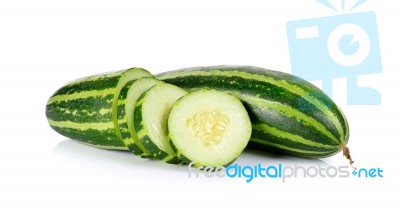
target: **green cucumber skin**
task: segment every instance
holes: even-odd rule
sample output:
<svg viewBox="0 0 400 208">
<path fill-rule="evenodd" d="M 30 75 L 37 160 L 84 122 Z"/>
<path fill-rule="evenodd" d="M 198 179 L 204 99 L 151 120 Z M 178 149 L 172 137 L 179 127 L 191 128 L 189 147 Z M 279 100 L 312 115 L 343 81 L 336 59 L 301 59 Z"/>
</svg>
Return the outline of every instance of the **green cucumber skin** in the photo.
<svg viewBox="0 0 400 208">
<path fill-rule="evenodd" d="M 161 80 L 181 87 L 189 91 L 205 88 L 210 88 L 230 92 L 240 98 L 244 103 L 249 112 L 254 127 L 252 137 L 249 146 L 302 157 L 315 158 L 325 157 L 335 154 L 341 150 L 341 145 L 347 144 L 349 133 L 347 121 L 340 109 L 322 92 L 316 87 L 301 79 L 285 73 L 255 67 L 243 66 L 215 66 L 211 67 L 200 67 L 168 72 L 158 75 Z M 99 109 L 106 109 L 111 106 L 113 93 L 104 93 L 108 88 L 116 86 L 122 71 L 113 74 L 84 78 L 79 81 L 72 82 L 59 89 L 52 97 L 59 95 L 69 95 L 90 90 L 98 90 L 99 93 L 87 98 L 78 98 L 72 101 L 60 99 L 56 102 L 49 103 L 46 107 L 46 115 L 52 128 L 63 135 L 82 142 L 106 149 L 128 150 L 116 135 L 112 125 L 106 124 L 113 121 L 110 116 L 112 112 L 104 111 L 100 113 Z M 256 98 L 270 100 L 292 106 L 300 112 L 322 123 L 338 140 L 333 141 L 324 137 L 318 137 L 319 133 L 298 121 L 291 119 L 286 115 L 281 115 L 256 103 L 251 102 Z M 312 102 L 307 103 L 299 96 L 279 96 L 282 90 L 259 80 L 255 83 L 247 73 L 274 78 L 297 86 L 306 93 L 312 93 L 319 102 L 323 103 L 332 114 L 327 117 L 319 107 L 313 107 Z M 318 148 L 298 142 L 293 142 L 289 139 L 278 137 L 287 131 L 293 135 L 305 135 L 306 140 L 315 141 L 325 145 L 332 146 L 332 151 L 327 148 Z M 105 123 L 101 128 L 95 127 L 83 130 L 78 128 L 69 128 L 62 124 L 63 120 L 73 123 Z M 344 133 L 339 133 L 330 122 L 332 116 L 337 120 Z M 285 128 L 274 135 L 264 132 L 276 126 Z M 95 111 L 89 111 L 92 106 L 97 106 Z M 286 125 L 285 120 L 294 125 Z M 83 82 L 86 78 L 93 80 Z M 214 76 L 217 71 L 219 76 Z M 236 80 L 231 77 L 236 77 Z"/>
<path fill-rule="evenodd" d="M 156 76 L 160 80 L 180 87 L 188 91 L 193 91 L 206 88 L 224 91 L 237 96 L 245 105 L 250 115 L 253 126 L 253 131 L 249 146 L 301 157 L 312 158 L 328 157 L 341 151 L 343 145 L 347 144 L 349 136 L 349 128 L 345 116 L 332 100 L 319 89 L 310 83 L 300 78 L 286 73 L 250 66 L 212 66 L 208 67 L 201 67 L 187 68 L 163 73 Z"/>
<path fill-rule="evenodd" d="M 118 126 L 116 126 L 113 116 L 113 109 L 116 104 L 116 97 L 119 93 L 117 86 L 121 79 L 128 74 L 140 74 L 140 76 L 153 76 L 147 71 L 140 68 L 132 68 L 125 70 L 81 78 L 68 83 L 57 90 L 49 99 L 47 103 L 45 113 L 50 127 L 60 134 L 69 138 L 94 146 L 105 149 L 128 150 L 119 137 L 120 134 Z"/>
<path fill-rule="evenodd" d="M 138 100 L 138 101 L 135 108 L 134 115 L 134 124 L 137 135 L 140 141 L 147 150 L 151 153 L 151 157 L 157 159 L 165 161 L 166 163 L 173 164 L 180 164 L 183 162 L 176 156 L 172 156 L 165 152 L 159 149 L 153 142 L 150 138 L 149 135 L 147 128 L 144 125 L 142 113 L 142 104 L 143 104 L 146 93 L 144 93 Z"/>
<path fill-rule="evenodd" d="M 138 139 L 137 134 L 134 129 L 134 112 L 130 111 L 132 107 L 134 111 L 134 109 L 138 98 L 135 96 L 139 96 L 157 83 L 163 83 L 153 77 L 145 77 L 136 80 L 131 83 L 127 83 L 127 84 L 121 91 L 120 96 L 118 102 L 118 118 L 119 126 L 123 140 L 123 142 L 128 148 L 131 152 L 138 156 L 142 158 L 152 158 L 152 157 L 147 150 L 141 143 Z M 132 99 L 136 101 L 134 103 Z"/>
<path fill-rule="evenodd" d="M 127 139 L 132 137 L 132 136 L 129 131 L 125 109 L 127 95 L 129 90 L 131 86 L 134 82 L 135 80 L 127 83 L 122 89 L 119 96 L 118 103 L 117 111 L 118 123 L 119 128 L 121 132 L 122 140 Z M 148 158 L 149 156 L 144 153 L 135 143 L 131 143 L 126 147 L 134 154 L 142 158 Z M 124 143 L 122 144 L 126 146 L 126 142 L 122 142 Z"/>
</svg>

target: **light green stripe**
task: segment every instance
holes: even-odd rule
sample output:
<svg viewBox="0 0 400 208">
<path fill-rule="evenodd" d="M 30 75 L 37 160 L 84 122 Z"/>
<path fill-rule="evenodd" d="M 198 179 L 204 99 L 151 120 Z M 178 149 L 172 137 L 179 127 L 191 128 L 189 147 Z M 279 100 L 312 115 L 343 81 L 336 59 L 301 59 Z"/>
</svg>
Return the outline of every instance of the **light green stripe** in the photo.
<svg viewBox="0 0 400 208">
<path fill-rule="evenodd" d="M 83 143 L 85 144 L 89 144 L 88 145 L 103 149 L 114 150 L 122 150 L 127 151 L 128 149 L 127 147 L 115 146 L 111 146 L 99 145 L 95 145 L 87 143 Z"/>
<path fill-rule="evenodd" d="M 139 106 L 143 104 L 145 99 L 143 99 L 143 97 L 136 102 L 136 106 Z M 141 108 L 140 110 L 142 110 Z M 142 96 L 143 96 L 143 95 L 142 94 Z M 136 108 L 135 109 L 136 111 Z"/>
<path fill-rule="evenodd" d="M 262 107 L 264 109 L 272 109 L 281 113 L 288 117 L 293 117 L 302 121 L 304 121 L 301 123 L 308 126 L 310 125 L 312 126 L 330 139 L 336 143 L 338 142 L 337 138 L 328 130 L 325 127 L 325 126 L 312 117 L 308 116 L 300 111 L 289 106 L 281 103 L 268 100 L 246 95 L 237 91 L 233 92 L 233 94 L 235 94 L 240 97 L 245 101 L 254 104 L 254 103 L 258 106 Z"/>
<path fill-rule="evenodd" d="M 118 101 L 118 106 L 126 105 L 127 101 L 126 97 L 125 99 L 121 100 L 120 98 Z"/>
<path fill-rule="evenodd" d="M 162 159 L 162 160 L 166 162 L 174 158 L 175 157 L 177 156 L 169 154 L 167 154 L 169 155 Z"/>
<path fill-rule="evenodd" d="M 331 151 L 314 151 L 304 150 L 288 147 L 284 145 L 280 144 L 273 143 L 265 140 L 264 139 L 252 138 L 251 137 L 251 141 L 254 142 L 258 143 L 275 147 L 280 149 L 285 150 L 301 153 L 306 154 L 312 154 L 325 155 L 333 152 Z"/>
<path fill-rule="evenodd" d="M 344 136 L 339 138 L 342 144 L 345 144 L 345 138 L 346 140 L 349 136 L 349 130 L 348 132 L 349 127 L 347 119 L 344 118 L 345 126 L 347 130 L 345 135 Z M 338 108 L 341 114 L 344 115 L 343 111 L 339 108 Z"/>
<path fill-rule="evenodd" d="M 108 113 L 111 113 L 113 111 L 111 109 L 107 108 L 103 108 L 101 109 L 97 112 L 101 115 L 104 115 Z"/>
<path fill-rule="evenodd" d="M 283 139 L 289 140 L 295 142 L 302 143 L 302 144 L 310 146 L 315 147 L 330 149 L 334 150 L 336 148 L 330 145 L 327 145 L 312 141 L 306 139 L 298 135 L 293 134 L 288 132 L 285 132 L 274 127 L 264 124 L 256 124 L 258 125 L 253 125 L 253 129 L 262 131 L 266 133 L 266 134 L 270 134 Z"/>
<path fill-rule="evenodd" d="M 90 76 L 86 77 L 83 77 L 72 81 L 66 84 L 66 86 L 69 86 L 78 84 L 86 82 L 90 82 L 102 79 L 112 78 L 113 77 L 120 76 L 125 70 L 120 70 L 122 71 L 108 72 L 107 72 Z"/>
<path fill-rule="evenodd" d="M 143 127 L 143 124 L 142 126 L 142 127 L 138 133 L 137 131 L 137 136 L 140 138 L 145 138 L 143 137 L 148 136 L 148 131 Z M 143 123 L 143 122 L 140 123 L 144 124 Z"/>
<path fill-rule="evenodd" d="M 67 128 L 76 129 L 84 131 L 86 130 L 93 129 L 101 131 L 105 130 L 114 129 L 114 126 L 112 121 L 103 123 L 77 123 L 69 121 L 54 121 L 50 119 L 48 119 L 48 123 L 52 126 L 62 128 Z"/>
<path fill-rule="evenodd" d="M 135 144 L 135 141 L 129 138 L 124 138 L 125 145 L 130 145 Z M 138 144 L 135 145 L 140 146 Z"/>
<path fill-rule="evenodd" d="M 312 103 L 322 112 L 329 118 L 332 119 L 332 123 L 334 124 L 340 135 L 344 135 L 344 133 L 339 120 L 334 113 L 330 111 L 328 106 L 325 105 L 316 98 L 312 96 L 307 92 L 295 85 L 290 84 L 285 80 L 279 80 L 272 77 L 268 77 L 268 76 L 241 71 L 236 70 L 228 71 L 215 70 L 209 71 L 193 71 L 187 70 L 189 71 L 184 71 L 173 73 L 166 74 L 159 77 L 161 79 L 171 79 L 179 77 L 190 76 L 220 76 L 231 77 L 238 76 L 242 78 L 247 79 L 256 80 L 262 82 L 266 82 L 286 89 L 290 91 L 295 94 L 299 95 L 308 102 Z"/>
<path fill-rule="evenodd" d="M 118 128 L 119 126 L 119 124 L 126 123 L 126 117 L 122 118 L 117 120 Z"/>
<path fill-rule="evenodd" d="M 110 88 L 102 90 L 97 90 L 83 91 L 65 95 L 58 95 L 51 97 L 48 101 L 47 105 L 51 104 L 51 103 L 63 101 L 67 101 L 85 98 L 94 97 L 105 97 L 111 94 L 114 95 L 116 89 L 114 88 Z M 110 100 L 110 104 L 112 101 L 113 100 Z"/>
<path fill-rule="evenodd" d="M 83 110 L 80 111 L 76 110 L 71 111 L 70 109 L 66 108 L 59 108 L 59 111 L 66 115 L 71 114 L 73 116 L 80 116 L 84 114 L 84 115 L 88 116 L 92 116 L 96 114 L 103 116 L 108 113 L 111 113 L 111 109 L 109 108 L 103 108 L 97 111 L 93 111 Z"/>
<path fill-rule="evenodd" d="M 130 133 L 128 129 L 121 129 L 121 133 Z"/>
</svg>

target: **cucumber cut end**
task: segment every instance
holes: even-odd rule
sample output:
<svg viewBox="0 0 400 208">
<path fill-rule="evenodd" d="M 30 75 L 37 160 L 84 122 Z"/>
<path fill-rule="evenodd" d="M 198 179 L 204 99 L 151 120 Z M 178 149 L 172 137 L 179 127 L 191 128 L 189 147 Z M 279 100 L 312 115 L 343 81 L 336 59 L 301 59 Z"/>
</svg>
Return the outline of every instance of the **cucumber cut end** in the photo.
<svg viewBox="0 0 400 208">
<path fill-rule="evenodd" d="M 251 136 L 251 123 L 247 112 L 242 103 L 234 96 L 226 93 L 214 90 L 201 90 L 188 94 L 177 101 L 171 110 L 168 121 L 169 139 L 178 155 L 187 162 L 193 162 L 197 165 L 208 166 L 224 166 L 229 164 L 238 157 L 246 146 Z"/>
<path fill-rule="evenodd" d="M 164 160 L 170 163 L 174 163 L 176 155 L 168 141 L 167 130 L 167 122 L 170 110 L 174 103 L 181 97 L 187 94 L 187 92 L 180 88 L 170 84 L 162 83 L 158 83 L 149 89 L 146 93 L 141 96 L 136 104 L 134 115 L 134 123 L 138 138 L 142 144 L 149 152 L 152 155 L 156 158 Z"/>
<path fill-rule="evenodd" d="M 128 147 L 130 151 L 139 153 L 141 157 L 148 158 L 152 158 L 149 152 L 141 143 L 138 138 L 137 133 L 134 127 L 134 114 L 135 106 L 140 96 L 150 89 L 152 87 L 158 83 L 163 83 L 163 82 L 153 78 L 149 77 L 144 77 L 136 80 L 131 86 L 127 94 L 127 105 L 125 105 L 125 110 L 127 117 L 127 122 L 128 130 L 130 134 L 130 137 L 124 139 L 124 144 Z"/>
</svg>

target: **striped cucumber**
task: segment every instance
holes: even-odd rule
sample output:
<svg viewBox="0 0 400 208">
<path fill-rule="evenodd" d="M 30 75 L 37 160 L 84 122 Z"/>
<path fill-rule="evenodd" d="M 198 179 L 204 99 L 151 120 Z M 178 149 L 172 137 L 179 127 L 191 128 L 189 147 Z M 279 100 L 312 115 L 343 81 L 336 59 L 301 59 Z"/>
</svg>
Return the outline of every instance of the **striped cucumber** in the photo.
<svg viewBox="0 0 400 208">
<path fill-rule="evenodd" d="M 141 95 L 147 91 L 157 83 L 162 83 L 162 81 L 149 77 L 145 77 L 135 80 L 137 81 L 128 82 L 125 86 L 121 91 L 118 102 L 118 122 L 121 133 L 123 140 L 124 145 L 133 153 L 137 156 L 147 158 L 152 156 L 147 149 L 142 145 L 137 136 L 134 126 L 134 111 L 137 101 Z"/>
<path fill-rule="evenodd" d="M 140 68 L 130 68 L 130 69 L 104 74 L 96 75 L 79 79 L 71 82 L 58 89 L 49 99 L 46 106 L 46 115 L 51 128 L 63 135 L 72 139 L 101 148 L 109 149 L 128 150 L 122 141 L 121 133 L 118 127 L 117 114 L 117 105 L 120 91 L 130 81 L 135 80 L 141 77 L 154 77 L 147 71 Z"/>
<path fill-rule="evenodd" d="M 134 115 L 134 123 L 138 138 L 143 145 L 153 157 L 164 161 L 168 163 L 181 163 L 181 161 L 176 155 L 168 141 L 167 130 L 167 123 L 169 112 L 173 104 L 181 97 L 187 94 L 187 92 L 180 88 L 170 84 L 160 83 L 155 85 L 140 97 L 136 104 Z"/>
<path fill-rule="evenodd" d="M 304 80 L 292 75 L 284 73 L 251 66 L 212 66 L 206 67 L 189 68 L 158 74 L 157 78 L 163 81 L 180 87 L 188 91 L 194 91 L 206 88 L 214 89 L 227 92 L 238 97 L 245 105 L 250 115 L 252 123 L 252 137 L 249 144 L 254 147 L 307 158 L 317 158 L 331 156 L 343 150 L 344 155 L 353 163 L 346 145 L 349 137 L 349 129 L 347 121 L 344 115 L 331 99 L 315 86 Z"/>
</svg>

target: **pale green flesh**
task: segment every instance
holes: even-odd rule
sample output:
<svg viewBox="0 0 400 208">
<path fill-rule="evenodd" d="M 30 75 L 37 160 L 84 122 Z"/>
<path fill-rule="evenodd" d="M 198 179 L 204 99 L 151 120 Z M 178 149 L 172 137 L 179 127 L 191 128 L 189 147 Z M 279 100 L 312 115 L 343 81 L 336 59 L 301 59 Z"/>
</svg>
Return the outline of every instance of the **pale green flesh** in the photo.
<svg viewBox="0 0 400 208">
<path fill-rule="evenodd" d="M 175 155 L 174 151 L 168 141 L 167 133 L 166 129 L 169 112 L 173 104 L 181 97 L 187 94 L 187 92 L 180 88 L 170 84 L 161 83 L 156 85 L 149 90 L 146 94 L 142 106 L 142 114 L 143 126 L 147 129 L 148 135 L 150 139 L 160 150 L 165 152 L 170 155 Z"/>
<path fill-rule="evenodd" d="M 251 136 L 251 122 L 247 112 L 242 103 L 235 97 L 226 93 L 214 90 L 200 90 L 189 94 L 183 97 L 176 102 L 171 110 L 168 121 L 168 125 L 169 137 L 177 152 L 177 154 L 183 156 L 196 165 L 207 166 L 214 166 L 214 167 L 226 165 L 233 161 L 239 156 L 246 146 Z M 199 118 L 195 116 L 200 114 Z"/>
<path fill-rule="evenodd" d="M 124 141 L 126 145 L 129 145 L 134 143 L 147 155 L 149 155 L 149 153 L 139 140 L 137 133 L 134 126 L 134 114 L 135 106 L 137 102 L 141 95 L 147 91 L 156 84 L 158 83 L 162 83 L 163 82 L 153 78 L 141 78 L 137 80 L 131 85 L 131 86 L 128 92 L 127 99 L 127 105 L 125 105 L 125 110 L 127 118 L 127 122 L 130 134 L 131 134 L 131 138 L 129 139 L 125 139 Z"/>
</svg>

